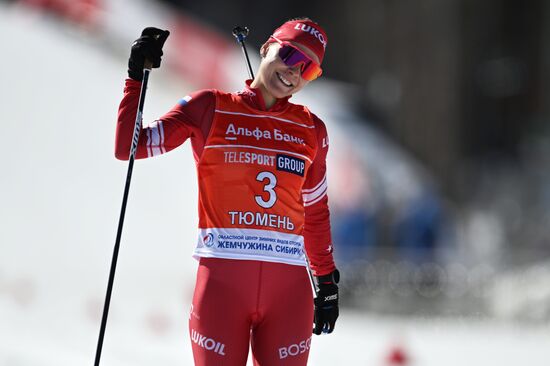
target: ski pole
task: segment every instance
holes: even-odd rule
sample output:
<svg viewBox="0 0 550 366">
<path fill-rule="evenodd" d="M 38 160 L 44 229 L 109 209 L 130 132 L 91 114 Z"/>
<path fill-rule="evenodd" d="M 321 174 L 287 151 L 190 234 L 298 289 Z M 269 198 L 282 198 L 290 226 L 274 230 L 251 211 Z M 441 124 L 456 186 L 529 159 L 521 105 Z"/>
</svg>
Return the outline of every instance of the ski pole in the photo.
<svg viewBox="0 0 550 366">
<path fill-rule="evenodd" d="M 119 219 L 117 232 L 112 259 L 107 289 L 103 311 L 99 336 L 97 346 L 94 366 L 99 366 L 103 342 L 106 326 L 115 273 L 123 226 L 126 208 L 134 163 L 142 122 L 143 109 L 144 105 L 148 81 L 152 66 L 151 61 L 145 60 L 144 67 L 143 76 L 138 107 L 136 117 L 130 153 L 127 174 L 122 203 Z"/>
<path fill-rule="evenodd" d="M 238 43 L 241 45 L 247 64 L 248 67 L 249 77 L 254 80 L 254 76 L 253 72 L 247 51 L 246 47 L 244 42 L 249 33 L 249 29 L 246 27 L 236 26 L 233 30 L 233 34 L 236 38 Z"/>
</svg>

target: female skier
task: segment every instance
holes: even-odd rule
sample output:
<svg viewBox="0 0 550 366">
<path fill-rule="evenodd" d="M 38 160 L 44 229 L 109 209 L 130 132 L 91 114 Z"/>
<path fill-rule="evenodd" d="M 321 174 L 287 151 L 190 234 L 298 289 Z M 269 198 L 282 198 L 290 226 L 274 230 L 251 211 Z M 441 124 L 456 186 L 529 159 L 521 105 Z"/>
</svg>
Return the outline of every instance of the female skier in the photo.
<svg viewBox="0 0 550 366">
<path fill-rule="evenodd" d="M 325 124 L 305 106 L 290 103 L 289 98 L 319 76 L 327 42 L 326 32 L 309 18 L 298 18 L 286 22 L 274 31 L 260 49 L 261 62 L 255 78 L 247 81 L 242 92 L 228 93 L 213 89 L 194 92 L 180 100 L 168 113 L 141 130 L 135 158 L 148 158 L 168 152 L 190 139 L 197 167 L 199 192 L 199 218 L 198 239 L 194 254 L 199 263 L 189 322 L 195 365 L 245 365 L 250 344 L 255 365 L 306 365 L 311 343 L 312 325 L 314 334 L 332 333 L 338 314 L 338 272 L 333 261 L 327 192 L 326 165 L 328 139 Z M 149 60 L 155 68 L 160 67 L 163 45 L 170 32 L 147 27 L 132 46 L 123 98 L 119 108 L 116 136 L 115 157 L 126 161 L 129 155 L 145 60 Z M 315 299 L 307 270 L 308 261 L 315 281 Z"/>
</svg>

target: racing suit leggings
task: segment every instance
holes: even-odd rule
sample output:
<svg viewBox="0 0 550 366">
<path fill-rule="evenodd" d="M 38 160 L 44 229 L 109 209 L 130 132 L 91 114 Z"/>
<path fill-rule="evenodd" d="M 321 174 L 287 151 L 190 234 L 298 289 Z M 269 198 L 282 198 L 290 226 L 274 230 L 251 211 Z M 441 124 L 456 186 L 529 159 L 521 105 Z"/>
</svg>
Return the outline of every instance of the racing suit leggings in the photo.
<svg viewBox="0 0 550 366">
<path fill-rule="evenodd" d="M 189 328 L 192 348 L 195 365 L 204 366 L 222 365 L 227 366 L 245 366 L 247 361 L 249 346 L 252 350 L 252 358 L 255 366 L 288 365 L 294 366 L 306 365 L 311 342 L 313 315 L 313 294 L 306 267 L 260 261 L 211 258 L 201 258 L 199 266 L 189 321 Z"/>
</svg>

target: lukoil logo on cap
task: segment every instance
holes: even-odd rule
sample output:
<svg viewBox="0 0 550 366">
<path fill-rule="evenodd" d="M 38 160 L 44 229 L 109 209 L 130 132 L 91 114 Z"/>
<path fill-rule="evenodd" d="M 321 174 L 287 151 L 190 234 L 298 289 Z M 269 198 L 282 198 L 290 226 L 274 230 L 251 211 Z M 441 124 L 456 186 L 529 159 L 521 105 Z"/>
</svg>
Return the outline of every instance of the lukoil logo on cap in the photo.
<svg viewBox="0 0 550 366">
<path fill-rule="evenodd" d="M 302 23 L 297 23 L 294 28 L 294 29 L 303 31 L 307 33 L 309 33 L 315 37 L 320 41 L 323 46 L 323 48 L 326 48 L 326 41 L 324 38 L 323 34 L 317 29 L 310 25 Z"/>
</svg>

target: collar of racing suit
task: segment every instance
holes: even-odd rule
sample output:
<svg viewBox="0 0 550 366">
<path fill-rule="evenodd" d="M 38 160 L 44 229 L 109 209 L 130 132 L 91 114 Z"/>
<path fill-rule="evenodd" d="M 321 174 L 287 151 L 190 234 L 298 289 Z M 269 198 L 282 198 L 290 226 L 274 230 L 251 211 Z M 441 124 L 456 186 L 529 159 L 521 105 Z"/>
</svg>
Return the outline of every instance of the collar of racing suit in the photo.
<svg viewBox="0 0 550 366">
<path fill-rule="evenodd" d="M 252 108 L 264 111 L 275 112 L 279 112 L 285 109 L 289 104 L 288 100 L 289 100 L 291 96 L 285 97 L 286 98 L 277 99 L 276 103 L 269 109 L 267 109 L 261 92 L 259 88 L 254 88 L 250 87 L 251 82 L 252 84 L 253 79 L 248 79 L 245 83 L 245 88 L 239 93 L 248 105 L 249 104 Z"/>
</svg>

